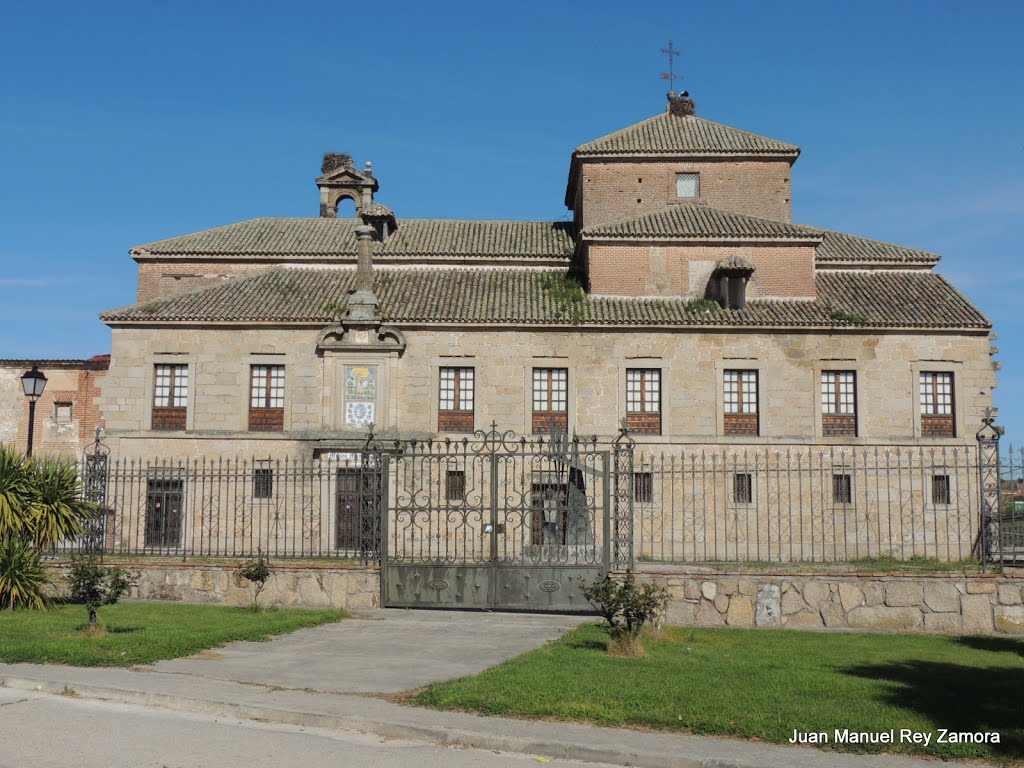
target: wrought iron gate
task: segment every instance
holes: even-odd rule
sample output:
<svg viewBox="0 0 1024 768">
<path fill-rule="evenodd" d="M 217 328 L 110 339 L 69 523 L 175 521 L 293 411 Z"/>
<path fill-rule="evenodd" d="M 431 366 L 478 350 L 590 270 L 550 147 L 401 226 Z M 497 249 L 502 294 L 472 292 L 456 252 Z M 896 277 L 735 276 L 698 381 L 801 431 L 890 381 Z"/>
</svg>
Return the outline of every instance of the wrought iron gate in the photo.
<svg viewBox="0 0 1024 768">
<path fill-rule="evenodd" d="M 394 451 L 380 452 L 383 481 L 379 498 L 382 506 L 382 602 L 387 607 L 451 607 L 567 611 L 591 610 L 580 592 L 580 580 L 591 581 L 615 567 L 630 565 L 632 533 L 632 474 L 620 465 L 624 447 L 599 448 L 595 440 L 585 441 L 563 435 L 528 440 L 493 428 L 488 432 L 478 431 L 472 439 L 397 443 Z"/>
</svg>

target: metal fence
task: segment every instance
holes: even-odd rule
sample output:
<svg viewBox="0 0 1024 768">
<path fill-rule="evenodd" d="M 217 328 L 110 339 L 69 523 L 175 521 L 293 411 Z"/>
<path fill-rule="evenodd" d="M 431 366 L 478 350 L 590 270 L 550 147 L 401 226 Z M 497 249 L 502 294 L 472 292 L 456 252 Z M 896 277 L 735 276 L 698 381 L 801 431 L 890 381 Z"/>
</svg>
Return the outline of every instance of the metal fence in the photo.
<svg viewBox="0 0 1024 768">
<path fill-rule="evenodd" d="M 1001 456 L 999 464 L 1000 474 L 997 523 L 993 526 L 993 558 L 1007 565 L 1024 566 L 1024 448 L 1010 446 L 1007 452 Z"/>
<path fill-rule="evenodd" d="M 615 536 L 631 560 L 682 563 L 749 562 L 854 562 L 874 559 L 964 561 L 970 559 L 1024 565 L 1024 449 L 1012 449 L 1000 457 L 999 432 L 989 422 L 975 443 L 935 448 L 878 446 L 852 448 L 758 447 L 650 452 L 621 439 L 612 448 L 625 456 L 610 471 L 618 508 Z M 366 563 L 380 560 L 382 514 L 401 505 L 407 478 L 398 469 L 386 478 L 380 452 L 363 451 L 304 461 L 213 460 L 163 461 L 112 459 L 98 442 L 81 467 L 85 495 L 104 510 L 79 541 L 63 543 L 62 552 L 87 549 L 113 555 L 140 555 L 184 558 L 252 557 L 260 550 L 275 558 L 355 559 Z M 453 498 L 471 497 L 476 464 L 455 465 L 447 452 L 443 463 L 427 464 L 435 474 L 417 480 L 438 497 L 437 514 L 449 514 Z M 521 481 L 522 530 L 542 530 L 550 515 L 550 484 Z M 427 532 L 447 531 L 441 521 Z"/>
<path fill-rule="evenodd" d="M 634 461 L 634 532 L 636 556 L 642 560 L 677 562 L 759 561 L 768 562 L 846 562 L 876 558 L 962 560 L 980 556 L 978 446 L 931 448 L 875 447 L 856 449 L 756 448 L 737 451 L 681 451 L 677 453 L 637 454 Z"/>
<path fill-rule="evenodd" d="M 87 548 L 115 555 L 144 555 L 186 558 L 255 556 L 259 550 L 275 558 L 322 558 L 376 560 L 379 556 L 379 521 L 367 517 L 366 461 L 374 455 L 354 453 L 338 458 L 305 461 L 215 460 L 159 461 L 98 459 L 90 455 L 81 465 L 86 496 L 102 506 L 102 513 L 79 542 L 67 542 L 60 548 L 66 552 Z"/>
</svg>

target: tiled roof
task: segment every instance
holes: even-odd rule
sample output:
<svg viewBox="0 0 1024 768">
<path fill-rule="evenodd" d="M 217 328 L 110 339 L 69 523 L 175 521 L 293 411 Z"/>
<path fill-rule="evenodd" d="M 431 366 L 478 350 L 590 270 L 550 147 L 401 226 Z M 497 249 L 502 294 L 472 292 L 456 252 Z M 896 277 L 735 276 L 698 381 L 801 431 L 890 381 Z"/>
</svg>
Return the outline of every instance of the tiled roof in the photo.
<svg viewBox="0 0 1024 768">
<path fill-rule="evenodd" d="M 448 219 L 402 219 L 396 232 L 383 242 L 374 244 L 374 255 L 385 259 L 391 257 L 398 259 L 421 256 L 456 257 L 480 256 L 487 257 L 556 258 L 568 260 L 573 250 L 572 225 L 566 222 L 453 220 Z M 357 219 L 298 218 L 261 218 L 134 247 L 131 252 L 137 256 L 185 256 L 267 258 L 320 258 L 356 255 L 355 227 L 362 223 Z"/>
<path fill-rule="evenodd" d="M 824 230 L 812 227 L 803 228 L 820 233 L 823 237 L 822 244 L 816 249 L 816 261 L 820 264 L 881 264 L 934 265 L 941 259 L 937 254 L 839 232 Z"/>
<path fill-rule="evenodd" d="M 818 274 L 818 300 L 751 300 L 743 310 L 700 311 L 700 305 L 677 298 L 627 298 L 586 296 L 558 270 L 462 268 L 377 269 L 374 277 L 383 320 L 390 323 L 545 324 L 616 326 L 699 326 L 897 328 L 989 328 L 989 321 L 941 276 L 926 270 L 825 271 Z M 188 322 L 325 324 L 343 315 L 354 278 L 353 268 L 274 268 L 246 278 L 238 278 L 207 289 L 144 305 L 135 305 L 105 312 L 101 318 L 110 323 Z"/>
<path fill-rule="evenodd" d="M 735 155 L 770 155 L 797 156 L 800 147 L 693 116 L 675 116 L 663 113 L 577 147 L 574 155 L 583 156 L 615 154 L 620 155 L 708 155 L 726 154 Z"/>
<path fill-rule="evenodd" d="M 794 239 L 805 240 L 811 243 L 819 241 L 823 234 L 809 228 L 782 222 L 734 213 L 698 204 L 684 203 L 670 206 L 645 215 L 597 225 L 586 228 L 580 233 L 584 239 L 678 238 L 682 239 L 703 238 L 720 239 Z"/>
</svg>

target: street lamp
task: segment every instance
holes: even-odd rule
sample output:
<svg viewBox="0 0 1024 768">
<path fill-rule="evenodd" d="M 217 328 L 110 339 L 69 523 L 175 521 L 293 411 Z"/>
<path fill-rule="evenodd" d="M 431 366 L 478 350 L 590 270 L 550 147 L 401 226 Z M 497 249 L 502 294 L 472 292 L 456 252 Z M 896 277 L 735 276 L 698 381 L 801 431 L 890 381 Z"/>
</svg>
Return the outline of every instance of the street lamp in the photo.
<svg viewBox="0 0 1024 768">
<path fill-rule="evenodd" d="M 24 374 L 21 379 L 24 393 L 29 400 L 29 412 L 27 456 L 32 456 L 34 429 L 35 409 L 37 400 L 41 397 L 46 387 L 47 379 L 37 366 L 33 365 L 32 369 Z"/>
</svg>

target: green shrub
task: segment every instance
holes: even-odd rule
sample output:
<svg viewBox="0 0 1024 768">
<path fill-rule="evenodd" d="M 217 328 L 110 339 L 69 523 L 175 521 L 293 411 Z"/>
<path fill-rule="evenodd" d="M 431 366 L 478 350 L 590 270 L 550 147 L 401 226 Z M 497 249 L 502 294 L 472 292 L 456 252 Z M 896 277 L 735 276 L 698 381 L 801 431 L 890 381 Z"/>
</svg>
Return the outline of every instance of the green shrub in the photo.
<svg viewBox="0 0 1024 768">
<path fill-rule="evenodd" d="M 98 609 L 103 606 L 117 603 L 121 596 L 137 583 L 138 575 L 117 567 L 103 567 L 94 556 L 79 555 L 72 558 L 69 580 L 69 596 L 73 602 L 85 605 L 88 611 L 90 631 L 95 632 L 98 625 Z"/>
<path fill-rule="evenodd" d="M 241 565 L 236 569 L 235 574 L 240 577 L 246 579 L 256 585 L 253 601 L 253 609 L 257 611 L 259 607 L 258 602 L 259 596 L 265 587 L 266 582 L 270 578 L 271 572 L 268 559 L 264 555 L 259 548 L 257 559 L 247 561 Z"/>
<path fill-rule="evenodd" d="M 666 590 L 648 582 L 638 586 L 631 568 L 620 581 L 608 575 L 589 584 L 581 583 L 581 592 L 605 620 L 605 628 L 611 636 L 610 650 L 621 655 L 639 655 L 643 652 L 639 642 L 639 635 L 644 626 L 664 614 L 669 596 Z"/>
<path fill-rule="evenodd" d="M 51 581 L 37 549 L 29 539 L 23 536 L 9 534 L 0 537 L 0 609 L 11 609 L 20 608 L 41 610 L 48 606 L 47 590 Z"/>
</svg>

